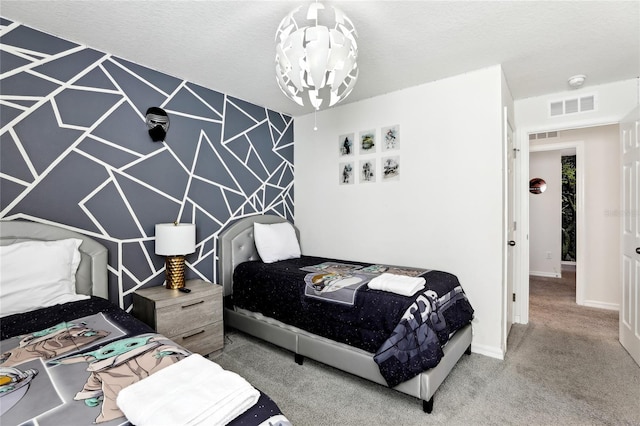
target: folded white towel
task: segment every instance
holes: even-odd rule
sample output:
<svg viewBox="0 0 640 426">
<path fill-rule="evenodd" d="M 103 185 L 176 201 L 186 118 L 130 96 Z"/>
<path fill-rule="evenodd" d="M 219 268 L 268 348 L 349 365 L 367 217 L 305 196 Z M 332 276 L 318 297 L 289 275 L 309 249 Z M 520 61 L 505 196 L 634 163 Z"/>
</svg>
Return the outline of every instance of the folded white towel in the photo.
<svg viewBox="0 0 640 426">
<path fill-rule="evenodd" d="M 390 292 L 406 296 L 411 296 L 424 288 L 426 281 L 423 277 L 412 277 L 387 273 L 384 273 L 372 279 L 368 284 L 369 288 L 379 290 Z"/>
<path fill-rule="evenodd" d="M 259 392 L 244 379 L 235 373 L 225 370 L 217 364 L 197 354 L 193 354 L 120 391 L 117 398 L 117 404 L 129 421 L 137 426 L 154 425 L 225 425 L 255 404 L 260 396 Z"/>
</svg>

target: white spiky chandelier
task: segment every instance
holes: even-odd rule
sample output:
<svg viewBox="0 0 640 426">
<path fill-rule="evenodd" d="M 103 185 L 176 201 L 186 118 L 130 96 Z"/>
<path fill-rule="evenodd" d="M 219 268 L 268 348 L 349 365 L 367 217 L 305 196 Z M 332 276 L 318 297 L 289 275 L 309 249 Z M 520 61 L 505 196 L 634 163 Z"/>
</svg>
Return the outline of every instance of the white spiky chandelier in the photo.
<svg viewBox="0 0 640 426">
<path fill-rule="evenodd" d="M 357 57 L 358 51 L 356 39 L 357 33 L 351 20 L 341 11 L 334 7 L 327 8 L 317 1 L 308 7 L 306 15 L 300 15 L 301 6 L 289 13 L 281 22 L 276 33 L 276 79 L 280 88 L 287 97 L 302 106 L 310 103 L 317 111 L 322 107 L 335 105 L 348 96 L 354 88 L 358 75 Z"/>
</svg>

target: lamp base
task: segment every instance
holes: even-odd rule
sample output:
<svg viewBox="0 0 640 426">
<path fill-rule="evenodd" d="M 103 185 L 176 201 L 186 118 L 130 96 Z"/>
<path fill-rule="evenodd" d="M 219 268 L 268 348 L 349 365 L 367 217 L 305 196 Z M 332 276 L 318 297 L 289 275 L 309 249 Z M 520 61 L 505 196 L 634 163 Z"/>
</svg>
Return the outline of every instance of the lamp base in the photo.
<svg viewBox="0 0 640 426">
<path fill-rule="evenodd" d="M 185 285 L 184 275 L 185 267 L 185 260 L 184 256 L 167 256 L 165 264 L 166 264 L 166 283 L 165 285 L 167 289 L 176 289 L 183 288 Z"/>
</svg>

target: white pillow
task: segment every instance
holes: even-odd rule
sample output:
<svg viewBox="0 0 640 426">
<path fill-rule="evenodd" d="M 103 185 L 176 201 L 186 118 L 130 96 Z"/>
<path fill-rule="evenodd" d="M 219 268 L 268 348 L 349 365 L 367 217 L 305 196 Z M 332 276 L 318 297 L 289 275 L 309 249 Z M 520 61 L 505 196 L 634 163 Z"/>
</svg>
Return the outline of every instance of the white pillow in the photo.
<svg viewBox="0 0 640 426">
<path fill-rule="evenodd" d="M 277 261 L 295 258 L 299 258 L 301 255 L 300 247 L 293 226 L 287 222 L 281 222 L 283 223 L 269 224 L 254 223 L 254 238 L 256 247 L 259 255 L 264 263 L 272 263 Z"/>
<path fill-rule="evenodd" d="M 73 238 L 56 241 L 28 241 L 4 246 L 0 246 L 0 318 L 17 313 L 30 311 L 40 308 L 77 300 L 89 299 L 89 296 L 77 295 L 75 289 L 75 274 L 81 259 L 81 255 L 78 249 L 83 240 Z"/>
</svg>

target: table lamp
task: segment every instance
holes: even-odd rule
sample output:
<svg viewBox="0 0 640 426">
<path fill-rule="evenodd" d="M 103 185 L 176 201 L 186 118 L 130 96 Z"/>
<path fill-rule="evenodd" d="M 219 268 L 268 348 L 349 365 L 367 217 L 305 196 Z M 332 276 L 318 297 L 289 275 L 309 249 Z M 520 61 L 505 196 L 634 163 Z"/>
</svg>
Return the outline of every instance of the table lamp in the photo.
<svg viewBox="0 0 640 426">
<path fill-rule="evenodd" d="M 185 283 L 184 277 L 185 263 L 184 255 L 195 252 L 195 224 L 190 224 L 174 222 L 175 223 L 163 223 L 155 225 L 155 254 L 166 256 L 166 283 L 165 285 L 167 289 L 178 289 L 184 287 Z"/>
</svg>

